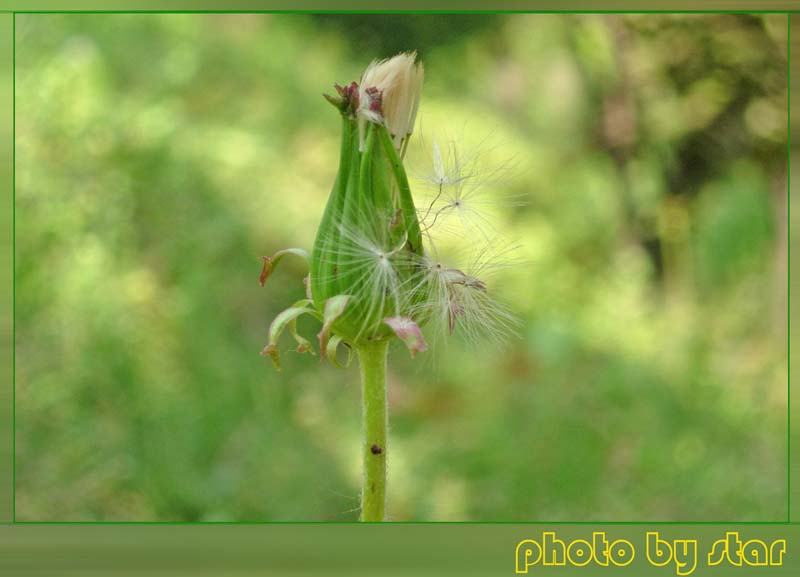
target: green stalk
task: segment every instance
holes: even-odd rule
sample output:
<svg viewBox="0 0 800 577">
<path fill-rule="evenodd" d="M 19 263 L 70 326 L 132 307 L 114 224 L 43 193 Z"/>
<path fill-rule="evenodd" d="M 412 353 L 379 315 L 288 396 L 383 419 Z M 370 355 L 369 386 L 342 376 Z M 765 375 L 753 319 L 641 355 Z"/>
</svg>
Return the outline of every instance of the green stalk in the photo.
<svg viewBox="0 0 800 577">
<path fill-rule="evenodd" d="M 362 446 L 363 470 L 361 509 L 361 522 L 384 522 L 386 502 L 386 467 L 387 449 L 386 445 L 388 412 L 386 393 L 386 363 L 389 340 L 366 342 L 358 348 L 362 386 L 362 404 L 363 442 Z"/>
</svg>

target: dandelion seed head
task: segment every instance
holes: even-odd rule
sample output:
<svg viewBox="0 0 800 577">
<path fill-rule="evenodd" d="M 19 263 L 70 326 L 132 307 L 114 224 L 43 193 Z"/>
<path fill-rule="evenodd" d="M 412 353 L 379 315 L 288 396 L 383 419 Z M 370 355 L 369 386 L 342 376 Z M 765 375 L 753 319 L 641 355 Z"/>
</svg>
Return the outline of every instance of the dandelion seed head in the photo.
<svg viewBox="0 0 800 577">
<path fill-rule="evenodd" d="M 451 334 L 460 334 L 469 342 L 474 344 L 488 339 L 498 343 L 515 333 L 518 322 L 505 304 L 495 298 L 489 282 L 499 268 L 519 264 L 510 257 L 519 246 L 509 241 L 499 238 L 484 242 L 474 242 L 461 259 L 463 266 L 456 266 L 446 263 L 434 248 L 429 255 L 415 259 L 418 273 L 408 291 L 411 301 L 406 304 L 411 316 L 425 320 L 426 331 L 431 332 L 432 342 L 444 342 Z"/>
</svg>

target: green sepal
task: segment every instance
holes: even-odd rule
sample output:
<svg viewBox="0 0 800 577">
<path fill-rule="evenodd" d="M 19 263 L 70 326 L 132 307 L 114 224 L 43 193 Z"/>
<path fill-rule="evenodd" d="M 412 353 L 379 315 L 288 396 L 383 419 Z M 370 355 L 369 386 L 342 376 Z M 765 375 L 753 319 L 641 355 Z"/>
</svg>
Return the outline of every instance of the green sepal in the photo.
<svg viewBox="0 0 800 577">
<path fill-rule="evenodd" d="M 308 299 L 303 299 L 278 314 L 270 325 L 268 332 L 268 343 L 260 354 L 271 358 L 277 370 L 281 370 L 277 344 L 282 333 L 288 325 L 291 332 L 302 348 L 303 342 L 309 343 L 299 335 L 296 330 L 296 321 L 298 317 L 304 314 L 310 314 L 319 319 L 319 314 L 313 307 L 312 301 Z"/>
<path fill-rule="evenodd" d="M 398 187 L 399 197 L 399 207 L 405 222 L 406 231 L 410 250 L 417 254 L 422 255 L 422 235 L 407 175 L 389 134 L 384 126 L 380 126 L 377 130 L 382 145 Z"/>
<path fill-rule="evenodd" d="M 289 254 L 295 255 L 304 259 L 304 260 L 308 265 L 310 258 L 308 253 L 306 250 L 299 248 L 289 248 L 278 251 L 270 257 L 266 256 L 262 256 L 263 266 L 259 281 L 262 287 L 264 285 L 266 280 L 272 273 L 274 269 L 283 257 Z"/>
<path fill-rule="evenodd" d="M 296 326 L 297 318 L 293 318 L 289 323 L 289 329 L 291 334 L 297 343 L 298 345 L 295 351 L 301 354 L 307 352 L 313 355 L 316 354 L 311 342 L 306 339 L 299 334 Z"/>
<path fill-rule="evenodd" d="M 320 353 L 321 357 L 326 355 L 329 335 L 333 324 L 342 314 L 345 310 L 350 299 L 350 295 L 337 295 L 326 300 L 324 308 L 323 319 L 323 325 L 317 336 L 319 341 Z"/>
<path fill-rule="evenodd" d="M 347 343 L 338 335 L 332 335 L 327 344 L 327 351 L 326 349 L 327 356 L 331 363 L 340 368 L 347 368 L 351 364 L 354 354 L 352 347 Z M 345 346 L 347 349 L 347 359 L 344 365 L 338 360 L 337 351 L 340 344 Z"/>
<path fill-rule="evenodd" d="M 327 298 L 342 292 L 338 289 L 340 282 L 335 248 L 339 245 L 341 236 L 340 229 L 348 185 L 353 172 L 357 173 L 359 160 L 357 126 L 354 120 L 343 116 L 339 167 L 336 178 L 322 217 L 312 251 L 310 281 L 310 291 L 318 309 L 322 309 Z"/>
</svg>

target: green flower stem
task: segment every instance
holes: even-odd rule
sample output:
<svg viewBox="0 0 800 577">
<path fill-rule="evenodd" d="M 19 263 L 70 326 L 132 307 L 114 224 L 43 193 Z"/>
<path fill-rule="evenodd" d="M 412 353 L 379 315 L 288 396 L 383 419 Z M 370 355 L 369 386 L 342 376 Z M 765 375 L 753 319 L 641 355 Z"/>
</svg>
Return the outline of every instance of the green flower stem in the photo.
<svg viewBox="0 0 800 577">
<path fill-rule="evenodd" d="M 384 520 L 386 501 L 387 418 L 388 414 L 386 391 L 386 364 L 388 345 L 387 339 L 366 343 L 358 347 L 358 351 L 362 383 L 363 459 L 363 470 L 361 512 L 361 520 L 365 522 L 380 522 Z"/>
</svg>

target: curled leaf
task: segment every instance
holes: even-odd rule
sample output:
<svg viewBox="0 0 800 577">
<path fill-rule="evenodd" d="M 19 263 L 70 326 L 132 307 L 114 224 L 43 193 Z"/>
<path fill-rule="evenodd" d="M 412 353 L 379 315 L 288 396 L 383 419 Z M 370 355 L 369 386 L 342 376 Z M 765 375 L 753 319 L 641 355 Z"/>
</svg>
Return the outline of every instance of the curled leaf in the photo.
<svg viewBox="0 0 800 577">
<path fill-rule="evenodd" d="M 298 333 L 296 323 L 297 319 L 295 318 L 290 321 L 289 326 L 290 333 L 298 344 L 295 352 L 301 353 L 305 353 L 307 352 L 313 355 L 315 354 L 314 348 L 310 342 Z"/>
<path fill-rule="evenodd" d="M 336 366 L 340 368 L 347 368 L 351 363 L 353 356 L 353 349 L 347 343 L 343 341 L 341 337 L 337 335 L 333 335 L 328 342 L 326 351 L 328 359 Z M 344 365 L 338 361 L 337 351 L 340 344 L 344 345 L 347 349 L 347 359 Z"/>
<path fill-rule="evenodd" d="M 276 369 L 280 372 L 280 361 L 278 351 L 276 345 L 272 344 L 269 344 L 259 353 L 263 356 L 269 356 L 271 359 Z"/>
<path fill-rule="evenodd" d="M 270 257 L 266 256 L 262 256 L 263 266 L 261 274 L 259 278 L 260 285 L 264 286 L 266 280 L 271 275 L 274 268 L 283 257 L 288 254 L 292 254 L 301 257 L 308 263 L 309 259 L 309 255 L 304 249 L 296 248 L 289 248 L 277 252 Z"/>
<path fill-rule="evenodd" d="M 328 336 L 333 323 L 344 311 L 350 298 L 350 295 L 336 295 L 326 300 L 324 308 L 323 319 L 323 326 L 317 336 L 319 341 L 320 353 L 321 357 L 327 354 L 327 350 Z"/>
<path fill-rule="evenodd" d="M 405 343 L 413 359 L 417 352 L 423 352 L 427 351 L 427 344 L 420 328 L 413 320 L 407 317 L 397 316 L 384 319 L 384 323 L 388 325 L 400 339 Z"/>
<path fill-rule="evenodd" d="M 291 307 L 279 313 L 275 318 L 270 325 L 268 333 L 268 344 L 261 352 L 261 356 L 269 356 L 275 365 L 276 369 L 280 370 L 280 363 L 277 345 L 280 336 L 288 325 L 290 330 L 302 348 L 304 340 L 310 348 L 310 343 L 298 335 L 296 331 L 296 319 L 303 314 L 314 314 L 315 312 L 313 308 L 312 301 L 307 298 L 297 302 Z"/>
</svg>

